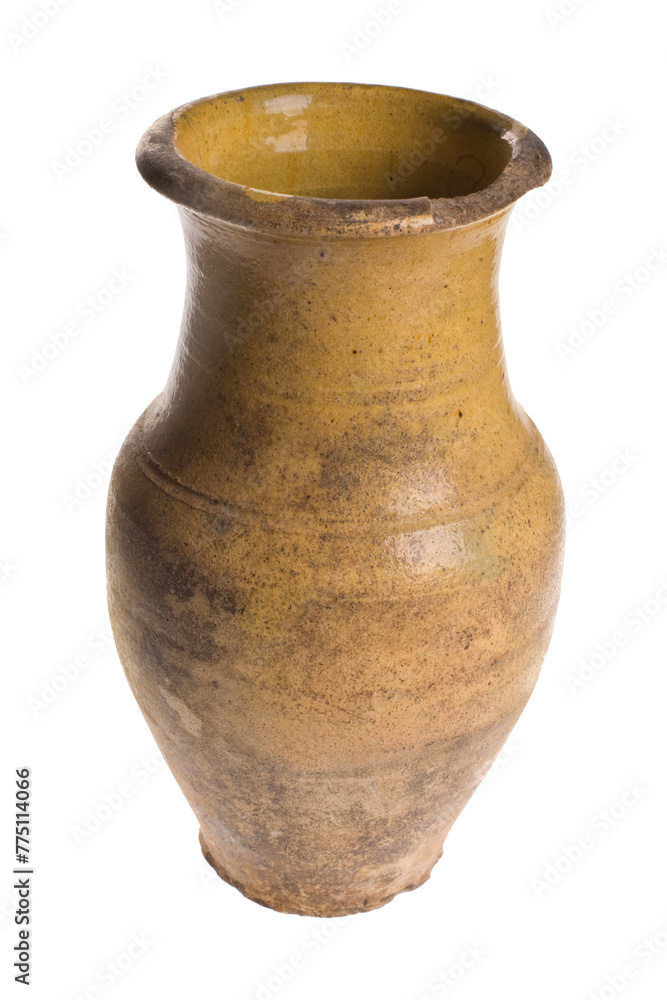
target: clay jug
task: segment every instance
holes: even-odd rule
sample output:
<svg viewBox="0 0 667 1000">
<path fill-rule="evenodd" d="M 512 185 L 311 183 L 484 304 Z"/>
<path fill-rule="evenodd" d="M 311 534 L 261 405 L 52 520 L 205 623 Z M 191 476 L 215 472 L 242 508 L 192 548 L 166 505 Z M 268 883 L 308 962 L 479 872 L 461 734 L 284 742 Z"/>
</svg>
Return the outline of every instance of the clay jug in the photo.
<svg viewBox="0 0 667 1000">
<path fill-rule="evenodd" d="M 148 183 L 179 206 L 187 250 L 187 295 L 176 355 L 166 386 L 133 426 L 116 461 L 109 493 L 107 543 L 109 605 L 116 643 L 128 680 L 152 733 L 199 821 L 203 854 L 220 876 L 256 902 L 290 913 L 326 916 L 369 910 L 426 881 L 452 824 L 504 744 L 532 691 L 550 639 L 560 586 L 563 540 L 563 496 L 554 462 L 535 426 L 512 396 L 505 367 L 498 310 L 498 273 L 503 236 L 514 201 L 550 176 L 550 156 L 539 138 L 512 118 L 467 101 L 413 90 L 367 85 L 302 83 L 252 88 L 198 100 L 162 117 L 142 136 L 137 167 Z"/>
</svg>

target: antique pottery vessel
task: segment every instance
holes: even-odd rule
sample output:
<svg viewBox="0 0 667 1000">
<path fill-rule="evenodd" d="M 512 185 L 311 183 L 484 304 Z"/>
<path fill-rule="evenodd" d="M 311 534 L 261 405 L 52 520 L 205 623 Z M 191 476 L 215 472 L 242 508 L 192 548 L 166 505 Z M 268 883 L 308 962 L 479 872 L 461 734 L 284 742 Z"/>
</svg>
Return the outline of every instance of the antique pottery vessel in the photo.
<svg viewBox="0 0 667 1000">
<path fill-rule="evenodd" d="M 115 464 L 109 495 L 107 541 L 109 605 L 117 646 L 128 680 L 157 742 L 198 819 L 203 853 L 219 875 L 252 899 L 286 913 L 329 916 L 369 910 L 426 881 L 455 819 L 507 739 L 533 689 L 550 639 L 559 593 L 563 543 L 563 500 L 555 465 L 538 431 L 512 395 L 505 368 L 498 310 L 498 274 L 503 236 L 514 201 L 550 177 L 550 155 L 536 135 L 509 117 L 470 102 L 402 88 L 300 82 L 227 93 L 190 103 L 156 121 L 139 144 L 137 166 L 148 183 L 179 205 L 187 249 L 188 286 L 180 337 L 168 383 L 131 430 Z"/>
</svg>

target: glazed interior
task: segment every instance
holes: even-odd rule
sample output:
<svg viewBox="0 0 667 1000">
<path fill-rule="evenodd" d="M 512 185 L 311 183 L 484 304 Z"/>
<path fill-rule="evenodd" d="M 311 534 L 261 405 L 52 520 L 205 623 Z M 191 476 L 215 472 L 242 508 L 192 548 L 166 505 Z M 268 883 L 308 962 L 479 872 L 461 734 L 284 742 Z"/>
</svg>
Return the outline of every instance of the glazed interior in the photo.
<svg viewBox="0 0 667 1000">
<path fill-rule="evenodd" d="M 484 190 L 500 176 L 513 155 L 509 129 L 516 123 L 497 112 L 455 98 L 418 91 L 354 84 L 308 83 L 255 88 L 223 94 L 188 105 L 175 114 L 175 147 L 187 161 L 216 177 L 260 191 L 319 198 L 352 200 L 365 199 L 455 198 Z"/>
</svg>

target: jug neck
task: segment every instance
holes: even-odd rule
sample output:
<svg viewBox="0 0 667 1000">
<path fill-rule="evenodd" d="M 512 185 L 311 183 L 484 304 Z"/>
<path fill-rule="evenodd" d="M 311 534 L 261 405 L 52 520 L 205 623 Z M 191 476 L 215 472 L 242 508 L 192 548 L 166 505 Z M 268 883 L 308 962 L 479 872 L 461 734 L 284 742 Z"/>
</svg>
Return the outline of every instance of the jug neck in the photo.
<svg viewBox="0 0 667 1000">
<path fill-rule="evenodd" d="M 252 370 L 254 391 L 273 397 L 372 403 L 444 393 L 462 384 L 483 380 L 487 391 L 505 392 L 506 383 L 498 305 L 498 274 L 509 209 L 468 226 L 392 239 L 341 239 L 301 238 L 246 231 L 184 208 L 180 209 L 187 248 L 188 281 L 180 341 L 166 393 L 180 396 L 183 382 L 218 390 L 226 396 L 247 391 L 242 384 Z"/>
</svg>

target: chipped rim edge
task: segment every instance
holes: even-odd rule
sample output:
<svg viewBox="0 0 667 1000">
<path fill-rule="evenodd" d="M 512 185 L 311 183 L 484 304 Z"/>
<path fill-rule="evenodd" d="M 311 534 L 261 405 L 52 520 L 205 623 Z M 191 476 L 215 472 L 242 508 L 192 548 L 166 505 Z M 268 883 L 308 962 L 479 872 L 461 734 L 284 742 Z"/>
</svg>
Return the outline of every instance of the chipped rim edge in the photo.
<svg viewBox="0 0 667 1000">
<path fill-rule="evenodd" d="M 540 138 L 516 120 L 476 102 L 420 90 L 385 85 L 299 82 L 260 86 L 215 94 L 182 105 L 159 118 L 145 131 L 137 147 L 136 161 L 139 172 L 150 186 L 174 202 L 193 211 L 243 229 L 284 235 L 326 237 L 383 237 L 434 232 L 466 226 L 490 217 L 509 207 L 527 192 L 546 183 L 552 172 L 551 155 Z M 264 191 L 221 178 L 195 165 L 181 154 L 175 144 L 178 117 L 194 108 L 222 97 L 241 96 L 250 92 L 264 91 L 278 95 L 288 88 L 311 88 L 354 88 L 437 97 L 469 115 L 481 115 L 511 145 L 512 155 L 499 176 L 487 187 L 471 194 L 449 198 L 414 197 L 409 199 L 331 199 Z"/>
</svg>

